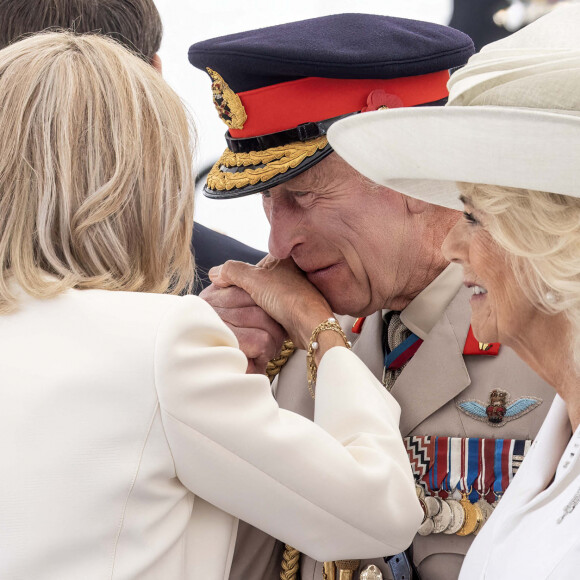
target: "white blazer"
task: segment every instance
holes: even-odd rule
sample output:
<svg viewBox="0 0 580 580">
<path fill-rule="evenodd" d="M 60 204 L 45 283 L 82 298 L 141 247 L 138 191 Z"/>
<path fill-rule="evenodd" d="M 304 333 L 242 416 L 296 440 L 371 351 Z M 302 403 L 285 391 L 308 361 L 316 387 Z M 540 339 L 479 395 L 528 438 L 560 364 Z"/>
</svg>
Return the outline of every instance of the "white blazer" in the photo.
<svg viewBox="0 0 580 580">
<path fill-rule="evenodd" d="M 468 552 L 461 570 L 460 580 L 512 580 L 516 579 L 535 580 L 572 580 L 580 577 L 580 472 L 580 426 L 570 438 L 571 430 L 565 402 L 557 395 L 543 425 L 516 476 L 490 519 L 475 540 Z"/>
<path fill-rule="evenodd" d="M 334 347 L 323 357 L 318 374 L 315 424 L 277 406 L 265 376 L 245 375 L 247 362 L 234 337 L 211 308 L 200 298 L 93 290 L 71 291 L 44 302 L 24 296 L 18 312 L 0 317 L 0 574 L 1 580 L 184 579 L 222 580 L 228 576 L 239 517 L 320 560 L 393 554 L 408 546 L 421 520 L 410 469 L 398 429 L 399 407 L 352 352 Z"/>
</svg>

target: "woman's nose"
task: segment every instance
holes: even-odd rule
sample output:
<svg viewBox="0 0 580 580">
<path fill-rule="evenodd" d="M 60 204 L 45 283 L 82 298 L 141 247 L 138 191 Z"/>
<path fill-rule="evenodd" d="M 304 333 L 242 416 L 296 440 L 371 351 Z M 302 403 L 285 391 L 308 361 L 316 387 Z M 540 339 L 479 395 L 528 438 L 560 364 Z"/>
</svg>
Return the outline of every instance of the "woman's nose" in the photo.
<svg viewBox="0 0 580 580">
<path fill-rule="evenodd" d="M 442 253 L 447 260 L 454 263 L 464 264 L 467 260 L 468 256 L 468 246 L 467 233 L 462 219 L 460 219 L 449 232 L 442 245 Z"/>
</svg>

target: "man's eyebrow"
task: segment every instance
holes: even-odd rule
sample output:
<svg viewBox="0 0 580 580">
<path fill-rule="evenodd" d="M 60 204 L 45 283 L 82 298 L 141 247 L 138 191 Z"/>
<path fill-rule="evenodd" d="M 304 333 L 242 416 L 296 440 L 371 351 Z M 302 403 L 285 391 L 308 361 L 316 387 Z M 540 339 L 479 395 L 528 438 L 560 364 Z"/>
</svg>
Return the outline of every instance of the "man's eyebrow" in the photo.
<svg viewBox="0 0 580 580">
<path fill-rule="evenodd" d="M 286 189 L 287 193 L 293 194 L 298 193 L 304 193 L 308 192 L 313 188 L 311 187 L 302 187 L 299 185 L 294 186 L 296 187 L 287 187 Z"/>
<path fill-rule="evenodd" d="M 459 197 L 459 200 L 463 203 L 469 205 L 471 204 L 471 200 L 465 195 L 461 194 Z"/>
</svg>

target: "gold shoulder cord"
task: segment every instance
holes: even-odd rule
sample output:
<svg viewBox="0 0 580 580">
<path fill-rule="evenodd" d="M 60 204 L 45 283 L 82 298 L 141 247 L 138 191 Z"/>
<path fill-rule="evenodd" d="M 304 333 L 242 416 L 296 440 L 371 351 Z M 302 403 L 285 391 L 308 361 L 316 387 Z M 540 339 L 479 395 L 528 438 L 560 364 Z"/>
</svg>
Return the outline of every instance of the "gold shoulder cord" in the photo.
<svg viewBox="0 0 580 580">
<path fill-rule="evenodd" d="M 281 564 L 280 580 L 296 580 L 298 574 L 300 558 L 300 552 L 286 543 Z M 295 350 L 292 341 L 286 340 L 283 344 L 280 355 L 276 358 L 268 362 L 266 369 L 266 373 L 271 383 L 281 370 Z"/>
<path fill-rule="evenodd" d="M 295 347 L 291 340 L 286 340 L 283 344 L 280 355 L 267 363 L 266 369 L 266 373 L 271 383 L 274 379 L 276 375 L 277 376 L 281 370 L 295 350 Z"/>
<path fill-rule="evenodd" d="M 360 566 L 360 560 L 344 560 L 333 562 L 325 562 L 323 575 L 326 580 L 351 579 L 355 570 Z M 296 549 L 286 543 L 283 554 L 281 564 L 280 580 L 297 580 L 300 562 L 300 552 Z M 271 383 L 296 349 L 291 340 L 286 340 L 283 344 L 280 355 L 276 358 L 268 362 L 266 369 L 266 373 Z"/>
</svg>

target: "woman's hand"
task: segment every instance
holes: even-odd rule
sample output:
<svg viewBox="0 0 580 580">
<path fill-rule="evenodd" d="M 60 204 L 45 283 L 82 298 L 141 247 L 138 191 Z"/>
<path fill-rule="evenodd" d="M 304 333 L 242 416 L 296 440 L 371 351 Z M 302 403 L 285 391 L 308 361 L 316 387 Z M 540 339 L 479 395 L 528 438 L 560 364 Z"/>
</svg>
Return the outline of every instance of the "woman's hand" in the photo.
<svg viewBox="0 0 580 580">
<path fill-rule="evenodd" d="M 242 350 L 248 359 L 248 366 L 247 373 L 254 373 L 265 374 L 267 363 L 278 355 L 287 336 L 286 330 L 260 307 L 255 302 L 247 292 L 240 287 L 232 286 L 225 288 L 211 284 L 200 293 L 200 297 L 210 304 L 224 322 L 234 333 Z"/>
<path fill-rule="evenodd" d="M 281 325 L 285 328 L 297 348 L 307 348 L 312 332 L 316 326 L 333 315 L 330 306 L 322 295 L 307 279 L 291 259 L 277 260 L 267 256 L 256 266 L 234 261 L 228 261 L 224 265 L 210 269 L 209 276 L 213 284 L 218 287 L 237 286 L 246 291 L 256 303 Z M 331 339 L 331 343 L 341 344 L 342 342 Z M 325 335 L 336 334 L 325 332 Z"/>
</svg>

